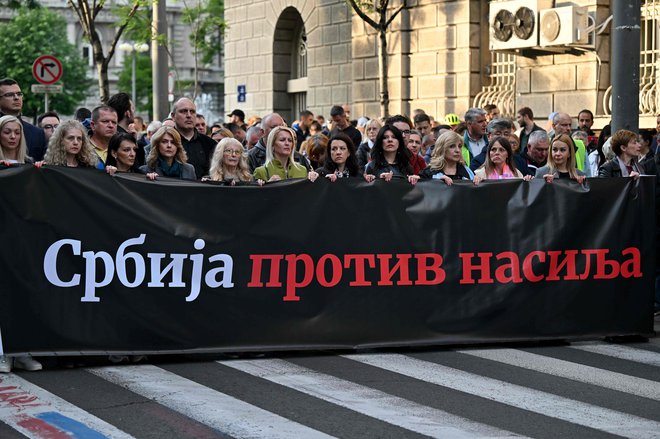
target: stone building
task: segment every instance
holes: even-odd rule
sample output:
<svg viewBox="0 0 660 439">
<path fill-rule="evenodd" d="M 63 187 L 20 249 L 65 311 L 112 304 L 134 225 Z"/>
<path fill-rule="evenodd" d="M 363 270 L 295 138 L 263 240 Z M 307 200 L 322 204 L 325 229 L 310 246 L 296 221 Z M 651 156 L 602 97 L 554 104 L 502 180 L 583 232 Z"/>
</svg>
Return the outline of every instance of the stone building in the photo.
<svg viewBox="0 0 660 439">
<path fill-rule="evenodd" d="M 566 111 L 575 117 L 583 107 L 596 113 L 596 126 L 602 126 L 610 120 L 610 25 L 610 0 L 555 1 L 551 0 L 488 1 L 484 0 L 408 0 L 407 6 L 394 21 L 388 34 L 390 113 L 410 113 L 419 107 L 439 119 L 448 113 L 463 114 L 469 107 L 495 103 L 507 116 L 514 116 L 517 108 L 528 106 L 534 110 L 538 121 L 555 111 Z M 249 115 L 278 111 L 289 121 L 303 107 L 327 117 L 332 104 L 351 103 L 353 116 L 379 116 L 378 40 L 374 30 L 355 14 L 345 0 L 225 0 L 225 17 L 228 23 L 225 50 L 225 108 L 242 108 Z M 548 17 L 543 25 L 559 24 L 558 29 L 579 28 L 582 32 L 563 35 L 539 48 L 539 22 L 532 29 L 534 43 L 522 44 L 522 48 L 509 47 L 504 50 L 491 50 L 491 45 L 498 46 L 489 10 L 508 10 L 514 15 L 521 5 L 534 9 L 538 19 L 541 9 L 561 8 L 556 17 Z M 640 127 L 655 127 L 655 115 L 660 112 L 660 93 L 656 92 L 657 62 L 659 58 L 658 27 L 660 0 L 642 0 Z M 402 0 L 392 0 L 392 9 L 397 8 Z"/>
</svg>

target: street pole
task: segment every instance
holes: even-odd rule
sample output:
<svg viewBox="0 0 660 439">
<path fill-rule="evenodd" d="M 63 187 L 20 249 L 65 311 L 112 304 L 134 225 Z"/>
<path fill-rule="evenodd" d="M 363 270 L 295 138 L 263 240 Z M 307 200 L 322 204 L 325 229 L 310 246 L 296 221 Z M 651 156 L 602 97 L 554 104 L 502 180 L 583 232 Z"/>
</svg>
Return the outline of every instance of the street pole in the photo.
<svg viewBox="0 0 660 439">
<path fill-rule="evenodd" d="M 638 132 L 639 126 L 639 76 L 640 54 L 640 33 L 641 7 L 640 0 L 630 0 L 626 1 L 617 0 L 611 2 L 613 15 L 611 76 L 612 88 L 612 132 L 622 129 Z"/>
<path fill-rule="evenodd" d="M 153 120 L 158 120 L 162 121 L 169 114 L 168 97 L 168 61 L 166 48 L 157 41 L 158 36 L 163 35 L 167 35 L 166 8 L 166 0 L 154 0 L 153 14 L 152 17 L 153 23 L 152 27 L 153 31 L 152 38 L 152 72 L 153 94 Z"/>
</svg>

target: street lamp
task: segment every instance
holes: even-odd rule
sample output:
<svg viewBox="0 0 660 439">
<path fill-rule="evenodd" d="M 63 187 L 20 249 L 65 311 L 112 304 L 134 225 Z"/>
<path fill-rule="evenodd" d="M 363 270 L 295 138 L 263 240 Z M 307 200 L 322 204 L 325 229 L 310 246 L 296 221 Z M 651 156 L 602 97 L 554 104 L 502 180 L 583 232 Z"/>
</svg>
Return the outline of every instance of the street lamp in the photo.
<svg viewBox="0 0 660 439">
<path fill-rule="evenodd" d="M 132 44 L 128 43 L 122 43 L 117 47 L 122 51 L 132 54 L 131 86 L 131 97 L 134 103 L 138 102 L 137 101 L 136 92 L 136 63 L 137 53 L 141 53 L 145 52 L 149 49 L 149 45 L 144 43 L 136 43 Z"/>
</svg>

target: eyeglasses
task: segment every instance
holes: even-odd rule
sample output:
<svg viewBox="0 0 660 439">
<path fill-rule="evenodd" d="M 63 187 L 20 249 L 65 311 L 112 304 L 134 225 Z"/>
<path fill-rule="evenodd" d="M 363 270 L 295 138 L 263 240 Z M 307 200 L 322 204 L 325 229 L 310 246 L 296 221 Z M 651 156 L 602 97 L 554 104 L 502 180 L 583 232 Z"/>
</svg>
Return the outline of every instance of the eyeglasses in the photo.
<svg viewBox="0 0 660 439">
<path fill-rule="evenodd" d="M 240 156 L 242 153 L 242 151 L 232 150 L 224 150 L 224 155 L 233 155 Z"/>
<path fill-rule="evenodd" d="M 411 130 L 407 129 L 409 130 L 403 130 L 401 131 L 403 135 L 409 135 L 411 132 Z"/>
<path fill-rule="evenodd" d="M 56 129 L 59 125 L 59 124 L 48 124 L 41 127 L 45 130 L 52 130 Z"/>
<path fill-rule="evenodd" d="M 20 98 L 24 96 L 24 93 L 22 92 L 10 92 L 8 93 L 7 93 L 0 95 L 1 96 L 5 98 L 11 98 L 18 97 Z"/>
</svg>

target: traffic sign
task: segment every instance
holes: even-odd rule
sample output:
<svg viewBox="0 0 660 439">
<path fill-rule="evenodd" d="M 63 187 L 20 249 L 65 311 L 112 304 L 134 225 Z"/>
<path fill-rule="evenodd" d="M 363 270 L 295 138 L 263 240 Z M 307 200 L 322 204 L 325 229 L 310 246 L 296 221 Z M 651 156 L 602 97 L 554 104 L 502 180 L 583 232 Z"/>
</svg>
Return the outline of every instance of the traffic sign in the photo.
<svg viewBox="0 0 660 439">
<path fill-rule="evenodd" d="M 50 85 L 40 84 L 32 84 L 31 89 L 32 93 L 62 93 L 63 89 L 63 84 L 54 84 Z"/>
<path fill-rule="evenodd" d="M 38 82 L 48 85 L 57 82 L 62 76 L 63 71 L 61 62 L 55 57 L 51 55 L 43 55 L 36 59 L 32 68 L 33 75 Z"/>
</svg>

